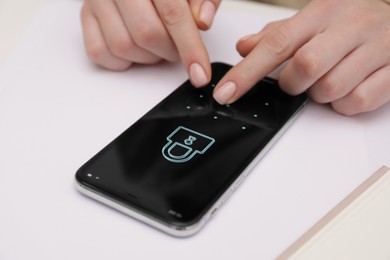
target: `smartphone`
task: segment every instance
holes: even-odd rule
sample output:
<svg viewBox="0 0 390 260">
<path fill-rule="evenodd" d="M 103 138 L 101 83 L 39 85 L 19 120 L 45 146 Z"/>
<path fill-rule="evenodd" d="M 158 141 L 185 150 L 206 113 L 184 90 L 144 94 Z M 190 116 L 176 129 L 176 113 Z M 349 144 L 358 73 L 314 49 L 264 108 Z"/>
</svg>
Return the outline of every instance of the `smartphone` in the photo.
<svg viewBox="0 0 390 260">
<path fill-rule="evenodd" d="M 248 93 L 231 105 L 219 105 L 212 97 L 213 88 L 232 66 L 222 63 L 212 63 L 212 80 L 208 86 L 201 88 L 194 88 L 188 80 L 137 121 L 83 165 L 75 175 L 77 189 L 82 193 L 163 231 L 174 236 L 183 237 L 192 235 L 198 232 L 236 188 L 250 171 L 281 135 L 306 104 L 307 95 L 290 96 L 281 91 L 276 80 L 269 78 L 265 78 L 256 84 Z"/>
</svg>

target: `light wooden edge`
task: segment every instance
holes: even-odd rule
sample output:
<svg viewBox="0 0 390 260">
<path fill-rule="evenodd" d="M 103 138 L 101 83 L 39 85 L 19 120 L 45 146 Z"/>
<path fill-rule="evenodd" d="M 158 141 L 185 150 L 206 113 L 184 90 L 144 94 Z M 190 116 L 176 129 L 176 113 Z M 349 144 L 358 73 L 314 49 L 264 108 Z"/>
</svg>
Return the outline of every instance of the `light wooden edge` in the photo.
<svg viewBox="0 0 390 260">
<path fill-rule="evenodd" d="M 336 217 L 340 213 L 345 209 L 356 199 L 373 185 L 387 173 L 389 172 L 390 168 L 383 166 L 373 174 L 353 191 L 344 199 L 338 204 L 329 212 L 298 239 L 288 248 L 279 256 L 275 259 L 280 260 L 286 260 L 294 254 L 307 242 L 312 238 L 324 227 Z"/>
</svg>

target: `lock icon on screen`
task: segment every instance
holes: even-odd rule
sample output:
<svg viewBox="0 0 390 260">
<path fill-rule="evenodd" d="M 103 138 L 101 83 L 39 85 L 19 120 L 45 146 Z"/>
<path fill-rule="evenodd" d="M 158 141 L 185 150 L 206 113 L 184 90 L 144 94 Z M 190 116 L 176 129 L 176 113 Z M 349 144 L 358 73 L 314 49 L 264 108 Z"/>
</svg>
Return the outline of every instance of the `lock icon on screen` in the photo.
<svg viewBox="0 0 390 260">
<path fill-rule="evenodd" d="M 181 163 L 186 162 L 190 160 L 197 154 L 204 154 L 212 145 L 215 141 L 215 139 L 203 134 L 182 126 L 178 126 L 171 134 L 167 136 L 167 143 L 162 149 L 162 154 L 164 158 L 172 162 L 177 163 Z"/>
</svg>

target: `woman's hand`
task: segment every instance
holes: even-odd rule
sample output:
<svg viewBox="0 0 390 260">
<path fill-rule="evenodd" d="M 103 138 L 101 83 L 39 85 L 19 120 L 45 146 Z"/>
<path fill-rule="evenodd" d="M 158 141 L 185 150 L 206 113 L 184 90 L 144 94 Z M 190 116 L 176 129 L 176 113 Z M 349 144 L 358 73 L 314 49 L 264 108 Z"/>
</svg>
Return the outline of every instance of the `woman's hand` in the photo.
<svg viewBox="0 0 390 260">
<path fill-rule="evenodd" d="M 307 91 L 313 100 L 319 103 L 330 103 L 336 112 L 346 115 L 351 115 L 376 109 L 390 100 L 390 4 L 380 0 L 314 0 L 294 16 L 288 19 L 270 24 L 257 34 L 245 37 L 237 43 L 237 48 L 240 54 L 245 58 L 237 65 L 220 81 L 215 90 L 214 97 L 221 104 L 231 103 L 235 101 L 251 88 L 254 84 L 284 62 L 288 61 L 286 66 L 280 74 L 280 86 L 288 93 L 294 95 Z"/>
<path fill-rule="evenodd" d="M 81 13 L 82 26 L 86 51 L 91 60 L 104 67 L 113 70 L 126 70 L 134 63 L 153 64 L 162 60 L 175 61 L 180 58 L 185 66 L 193 84 L 199 87 L 208 83 L 211 77 L 211 68 L 208 55 L 198 29 L 207 30 L 212 25 L 213 19 L 221 0 L 95 0 L 85 0 Z"/>
</svg>

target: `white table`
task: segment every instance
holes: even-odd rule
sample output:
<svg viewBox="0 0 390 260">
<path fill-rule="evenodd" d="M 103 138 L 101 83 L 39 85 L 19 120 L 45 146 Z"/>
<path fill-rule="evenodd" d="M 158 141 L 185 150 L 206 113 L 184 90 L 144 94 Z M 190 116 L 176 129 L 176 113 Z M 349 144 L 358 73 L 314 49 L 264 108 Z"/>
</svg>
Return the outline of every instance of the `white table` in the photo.
<svg viewBox="0 0 390 260">
<path fill-rule="evenodd" d="M 176 239 L 161 233 L 117 212 L 84 197 L 75 190 L 73 176 L 78 167 L 185 80 L 187 76 L 180 64 L 162 64 L 150 67 L 136 67 L 122 74 L 98 69 L 86 59 L 82 44 L 78 10 L 82 3 L 78 1 L 54 1 L 32 18 L 44 1 L 27 2 L 9 0 L 0 2 L 1 31 L 6 41 L 1 40 L 0 100 L 0 259 L 254 259 L 273 259 L 371 174 L 382 165 L 390 165 L 390 133 L 389 105 L 373 113 L 349 118 L 338 115 L 325 106 L 311 104 L 254 170 L 206 227 L 196 236 L 186 239 Z M 292 15 L 293 10 L 266 6 L 224 1 L 212 32 L 203 34 L 212 59 L 233 63 L 241 59 L 234 51 L 235 41 L 241 36 L 258 30 L 268 21 Z M 20 15 L 15 15 L 22 4 Z"/>
</svg>

